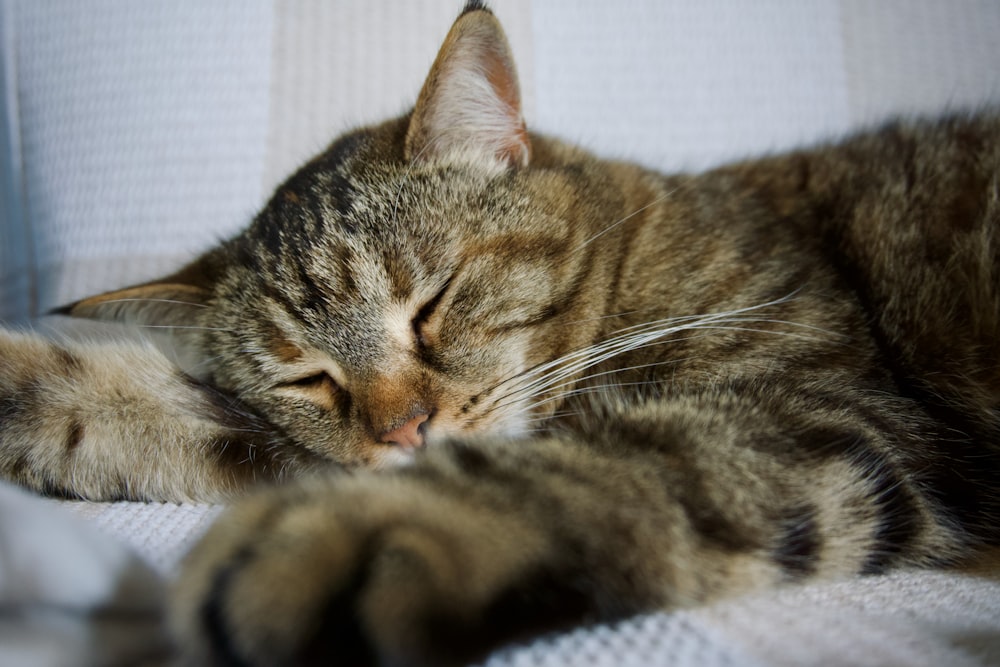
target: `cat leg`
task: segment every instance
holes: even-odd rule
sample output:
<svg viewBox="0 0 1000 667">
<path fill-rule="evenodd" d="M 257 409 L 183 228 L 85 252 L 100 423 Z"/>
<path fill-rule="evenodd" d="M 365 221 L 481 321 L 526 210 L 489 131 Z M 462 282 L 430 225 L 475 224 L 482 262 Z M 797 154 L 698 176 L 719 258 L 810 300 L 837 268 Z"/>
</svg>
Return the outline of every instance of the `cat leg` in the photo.
<svg viewBox="0 0 1000 667">
<path fill-rule="evenodd" d="M 689 397 L 615 406 L 576 435 L 519 442 L 449 443 L 433 449 L 412 467 L 387 473 L 363 473 L 334 480 L 314 479 L 252 497 L 220 520 L 189 558 L 173 607 L 173 625 L 190 664 L 319 664 L 442 665 L 467 663 L 506 642 L 577 624 L 610 620 L 645 611 L 683 607 L 760 588 L 817 577 L 851 576 L 896 566 L 946 562 L 956 552 L 961 536 L 946 524 L 901 461 L 883 453 L 894 428 L 852 411 L 849 402 L 818 401 L 813 406 L 800 395 L 739 396 L 720 389 Z"/>
<path fill-rule="evenodd" d="M 259 480 L 274 479 L 282 475 L 283 462 L 278 439 L 269 426 L 213 390 L 183 375 L 153 345 L 126 341 L 95 343 L 57 343 L 38 336 L 0 330 L 0 476 L 23 486 L 46 493 L 97 500 L 134 499 L 162 501 L 219 500 Z"/>
</svg>

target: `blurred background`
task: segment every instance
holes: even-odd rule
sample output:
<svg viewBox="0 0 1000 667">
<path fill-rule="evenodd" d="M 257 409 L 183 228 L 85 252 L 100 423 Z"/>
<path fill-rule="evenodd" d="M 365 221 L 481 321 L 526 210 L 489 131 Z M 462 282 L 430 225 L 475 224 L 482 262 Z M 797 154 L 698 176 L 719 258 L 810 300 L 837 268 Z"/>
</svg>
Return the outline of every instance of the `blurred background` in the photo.
<svg viewBox="0 0 1000 667">
<path fill-rule="evenodd" d="M 463 0 L 0 0 L 0 196 L 0 320 L 13 324 L 88 294 L 156 277 L 245 225 L 283 177 L 347 128 L 404 112 L 413 102 L 428 69 Z M 605 156 L 633 159 L 665 170 L 701 169 L 735 158 L 829 138 L 896 114 L 920 114 L 1000 103 L 1000 3 L 995 0 L 699 0 L 630 0 L 493 0 L 492 6 L 506 28 L 518 63 L 529 126 L 582 144 Z"/>
</svg>

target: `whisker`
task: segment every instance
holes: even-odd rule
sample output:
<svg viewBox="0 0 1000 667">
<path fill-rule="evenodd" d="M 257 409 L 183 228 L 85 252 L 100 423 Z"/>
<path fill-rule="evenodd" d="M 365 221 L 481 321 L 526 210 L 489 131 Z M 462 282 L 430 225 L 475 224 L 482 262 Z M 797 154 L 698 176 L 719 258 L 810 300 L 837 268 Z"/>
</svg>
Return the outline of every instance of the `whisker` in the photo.
<svg viewBox="0 0 1000 667">
<path fill-rule="evenodd" d="M 532 378 L 557 368 L 562 368 L 562 374 L 576 372 L 581 364 L 586 367 L 625 352 L 640 348 L 649 341 L 659 339 L 671 334 L 690 329 L 701 327 L 717 322 L 737 321 L 739 318 L 727 318 L 733 313 L 750 309 L 741 309 L 741 311 L 733 311 L 705 316 L 688 316 L 667 319 L 656 322 L 636 325 L 619 330 L 613 337 L 592 346 L 586 347 L 549 362 L 541 364 L 507 380 L 504 382 L 533 382 Z M 683 326 L 669 326 L 679 322 Z M 513 391 L 520 391 L 515 383 Z M 495 386 L 501 386 L 503 381 Z"/>
<path fill-rule="evenodd" d="M 691 315 L 668 318 L 651 322 L 634 325 L 617 330 L 611 333 L 616 334 L 641 328 L 656 326 L 663 324 L 681 321 L 704 320 L 709 320 L 730 317 L 744 313 L 751 312 L 793 301 L 795 296 L 799 290 L 796 290 L 788 295 L 757 305 L 744 307 L 729 311 L 724 311 L 702 315 Z"/>
<path fill-rule="evenodd" d="M 498 397 L 497 401 L 501 401 L 511 396 L 516 396 L 513 400 L 497 403 L 491 406 L 487 413 L 491 412 L 496 409 L 503 409 L 510 405 L 515 405 L 525 398 L 536 396 L 542 392 L 567 386 L 574 386 L 591 379 L 639 369 L 674 364 L 689 360 L 689 358 L 679 358 L 644 364 L 612 369 L 563 382 L 566 376 L 562 375 L 548 383 L 524 392 L 511 392 L 504 396 Z M 539 405 L 556 400 L 567 392 L 562 392 L 554 397 L 550 397 L 524 407 L 524 411 L 528 411 Z M 704 336 L 690 336 L 679 339 L 675 339 L 669 342 L 680 342 L 697 338 Z M 620 387 L 638 383 L 619 383 Z M 661 343 L 667 341 L 660 341 L 649 345 Z"/>
<path fill-rule="evenodd" d="M 714 313 L 666 318 L 625 327 L 614 332 L 607 339 L 571 352 L 556 359 L 541 363 L 498 382 L 482 392 L 481 396 L 503 388 L 503 392 L 494 398 L 485 413 L 497 413 L 519 405 L 518 412 L 528 412 L 543 404 L 572 396 L 574 391 L 590 391 L 579 384 L 598 377 L 649 367 L 675 363 L 680 360 L 669 360 L 624 368 L 613 369 L 579 377 L 574 376 L 622 354 L 655 345 L 680 342 L 725 331 L 753 333 L 787 337 L 799 340 L 817 341 L 825 338 L 807 335 L 808 331 L 821 334 L 827 339 L 844 339 L 844 345 L 851 338 L 837 332 L 806 324 L 779 319 L 752 316 L 755 311 L 793 300 L 798 290 L 788 295 L 757 305 Z M 757 326 L 765 324 L 787 326 L 799 331 L 783 331 Z M 555 394 L 544 399 L 540 394 L 554 390 Z M 681 332 L 690 332 L 688 336 L 677 337 Z M 540 397 L 535 402 L 527 402 L 531 397 Z M 558 391 L 564 387 L 575 387 L 567 391 Z"/>
<path fill-rule="evenodd" d="M 546 404 L 579 395 L 601 392 L 622 387 L 643 386 L 654 386 L 660 384 L 660 380 L 639 381 L 616 383 L 610 383 L 595 385 L 589 384 L 582 386 L 575 386 L 571 389 L 526 405 L 524 411 L 529 411 Z M 679 363 L 679 359 L 638 365 L 627 368 L 615 369 L 591 375 L 581 379 L 583 381 L 627 371 Z"/>
<path fill-rule="evenodd" d="M 607 314 L 590 318 L 585 318 L 566 322 L 565 325 L 571 325 L 608 319 L 627 316 L 655 309 L 651 307 L 646 309 L 640 309 Z"/>
<path fill-rule="evenodd" d="M 538 387 L 528 386 L 523 393 L 532 395 L 566 386 L 574 386 L 598 377 L 646 368 L 678 363 L 686 359 L 673 359 L 657 362 L 612 369 L 598 373 L 587 375 L 560 383 L 553 383 L 572 375 L 573 373 L 560 374 L 550 382 L 546 382 L 547 378 L 538 383 Z M 789 332 L 773 331 L 743 327 L 706 325 L 701 325 L 687 330 L 730 331 L 743 331 L 788 337 L 803 340 L 815 341 L 821 339 Z M 524 410 L 529 411 L 541 405 L 573 395 L 577 391 L 587 391 L 590 385 L 567 392 L 563 392 L 537 402 L 525 406 Z M 635 349 L 661 344 L 673 343 L 705 337 L 701 335 L 665 340 L 652 341 Z M 516 399 L 496 406 L 501 408 L 517 402 Z M 647 383 L 620 383 L 620 387 Z M 521 392 L 516 391 L 499 398 L 499 400 Z"/>
<path fill-rule="evenodd" d="M 211 327 L 188 325 L 161 325 L 139 324 L 132 324 L 136 327 L 148 329 L 179 329 L 198 330 L 217 331 L 232 332 L 235 330 L 228 328 Z"/>
<path fill-rule="evenodd" d="M 679 190 L 686 182 L 681 184 L 627 215 L 612 223 L 596 234 L 587 239 L 572 251 L 577 252 L 581 250 L 598 238 L 612 230 L 645 210 L 666 200 Z"/>
<path fill-rule="evenodd" d="M 109 299 L 101 302 L 107 304 L 113 303 L 136 302 L 164 303 L 180 305 L 184 305 L 201 308 L 208 308 L 208 306 L 201 303 L 178 300 L 158 298 L 141 298 L 133 297 L 131 298 L 123 298 Z"/>
<path fill-rule="evenodd" d="M 202 358 L 195 364 L 186 369 L 189 372 L 193 373 L 217 361 L 225 356 L 221 354 Z M 175 354 L 174 364 L 179 365 L 176 353 Z"/>
<path fill-rule="evenodd" d="M 567 354 L 557 359 L 541 363 L 517 375 L 500 382 L 495 387 L 515 379 L 525 377 L 531 374 L 537 374 L 562 365 L 567 361 L 586 356 L 605 347 L 611 347 L 621 344 L 629 339 L 619 334 L 640 327 L 651 330 L 678 322 L 689 321 L 698 317 L 696 316 L 683 316 L 685 317 L 672 318 L 630 327 L 613 332 L 614 336 L 595 344 Z M 664 330 L 660 333 L 664 335 L 682 329 L 676 328 L 669 330 Z M 638 335 L 644 332 L 633 331 L 630 335 Z"/>
</svg>

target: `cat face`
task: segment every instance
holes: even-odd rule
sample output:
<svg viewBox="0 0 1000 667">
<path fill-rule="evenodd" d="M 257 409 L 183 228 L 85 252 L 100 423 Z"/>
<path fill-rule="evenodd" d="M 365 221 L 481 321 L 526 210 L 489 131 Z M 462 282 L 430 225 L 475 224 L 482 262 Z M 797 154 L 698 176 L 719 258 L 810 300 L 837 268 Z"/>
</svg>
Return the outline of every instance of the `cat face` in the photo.
<svg viewBox="0 0 1000 667">
<path fill-rule="evenodd" d="M 398 131 L 392 124 L 347 136 L 282 186 L 248 231 L 229 244 L 226 271 L 216 284 L 214 298 L 204 317 L 206 356 L 228 360 L 215 368 L 214 382 L 244 399 L 295 439 L 343 462 L 375 464 L 402 459 L 416 446 L 456 434 L 524 434 L 552 405 L 532 405 L 541 398 L 514 391 L 520 374 L 566 351 L 556 328 L 565 326 L 566 309 L 577 295 L 573 278 L 584 268 L 585 255 L 571 250 L 580 240 L 562 218 L 548 211 L 556 205 L 542 193 L 562 177 L 528 170 L 500 170 L 453 162 L 401 160 L 388 139 Z"/>
<path fill-rule="evenodd" d="M 406 460 L 415 449 L 451 436 L 525 434 L 556 407 L 550 396 L 557 386 L 538 391 L 536 371 L 589 338 L 599 305 L 586 284 L 597 263 L 582 221 L 596 218 L 592 207 L 601 184 L 587 177 L 587 157 L 543 140 L 535 156 L 521 116 L 516 76 L 506 39 L 490 12 L 472 9 L 456 21 L 411 112 L 406 117 L 346 135 L 288 179 L 246 231 L 165 280 L 82 301 L 72 308 L 74 314 L 184 327 L 180 343 L 194 359 L 187 369 L 248 404 L 299 445 L 348 465 L 381 465 Z"/>
</svg>

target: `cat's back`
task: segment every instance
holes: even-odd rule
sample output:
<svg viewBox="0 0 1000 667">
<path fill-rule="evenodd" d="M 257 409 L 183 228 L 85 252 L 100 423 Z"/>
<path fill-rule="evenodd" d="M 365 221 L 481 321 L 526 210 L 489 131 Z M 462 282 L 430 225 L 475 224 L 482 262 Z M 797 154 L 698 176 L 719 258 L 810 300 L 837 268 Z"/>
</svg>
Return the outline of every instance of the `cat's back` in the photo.
<svg viewBox="0 0 1000 667">
<path fill-rule="evenodd" d="M 794 228 L 799 238 L 814 240 L 805 244 L 803 261 L 830 266 L 850 297 L 860 305 L 880 362 L 886 366 L 903 395 L 918 399 L 968 435 L 995 435 L 1000 427 L 1000 176 L 1000 109 L 990 109 L 935 119 L 898 120 L 835 144 L 721 170 L 725 177 L 738 181 L 770 215 L 768 224 Z"/>
</svg>

